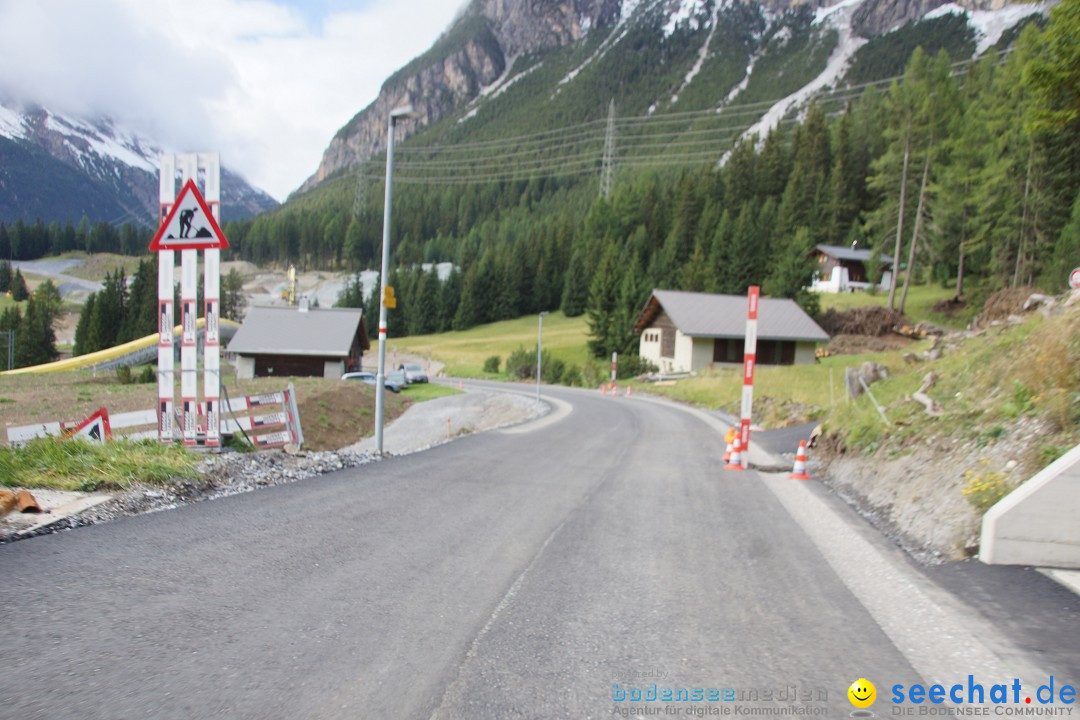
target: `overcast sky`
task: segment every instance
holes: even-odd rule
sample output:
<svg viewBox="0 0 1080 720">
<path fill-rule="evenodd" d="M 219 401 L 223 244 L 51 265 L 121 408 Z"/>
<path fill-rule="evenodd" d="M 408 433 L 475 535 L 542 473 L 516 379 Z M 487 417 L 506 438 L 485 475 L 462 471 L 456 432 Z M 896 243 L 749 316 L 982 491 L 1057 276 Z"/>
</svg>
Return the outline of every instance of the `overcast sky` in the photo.
<svg viewBox="0 0 1080 720">
<path fill-rule="evenodd" d="M 113 116 L 123 124 L 179 151 L 219 150 L 224 163 L 281 201 L 316 170 L 322 154 L 336 130 L 376 98 L 383 79 L 430 46 L 447 27 L 465 0 L 0 0 L 0 90 L 60 112 Z"/>
</svg>

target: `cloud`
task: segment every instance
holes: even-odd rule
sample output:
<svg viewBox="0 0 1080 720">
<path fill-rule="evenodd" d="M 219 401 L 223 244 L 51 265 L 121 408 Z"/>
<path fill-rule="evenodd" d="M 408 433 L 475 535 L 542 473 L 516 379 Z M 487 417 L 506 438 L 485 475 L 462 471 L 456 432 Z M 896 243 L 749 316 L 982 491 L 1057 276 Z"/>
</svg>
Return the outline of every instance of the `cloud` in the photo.
<svg viewBox="0 0 1080 720">
<path fill-rule="evenodd" d="M 329 3 L 332 13 L 318 17 L 266 0 L 40 0 L 0 0 L 0 89 L 25 102 L 35 102 L 61 112 L 83 115 L 107 115 L 176 151 L 220 150 L 224 163 L 281 200 L 316 170 L 321 154 L 336 131 L 377 96 L 382 80 L 430 46 L 460 9 L 445 0 L 373 0 L 341 10 L 342 2 Z"/>
</svg>

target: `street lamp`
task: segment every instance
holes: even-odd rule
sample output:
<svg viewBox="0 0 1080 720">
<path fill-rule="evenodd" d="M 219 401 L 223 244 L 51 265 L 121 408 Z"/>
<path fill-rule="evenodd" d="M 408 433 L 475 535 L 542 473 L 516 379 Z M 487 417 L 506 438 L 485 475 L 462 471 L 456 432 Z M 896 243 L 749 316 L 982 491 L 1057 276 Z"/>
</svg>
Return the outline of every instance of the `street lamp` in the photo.
<svg viewBox="0 0 1080 720">
<path fill-rule="evenodd" d="M 386 292 L 388 279 L 392 186 L 395 128 L 397 120 L 413 118 L 419 115 L 410 104 L 391 110 L 389 115 L 387 149 L 383 233 L 380 284 L 380 305 L 378 330 L 379 336 L 378 365 L 376 377 L 376 407 L 375 430 L 376 451 L 380 456 L 383 452 L 384 401 L 385 391 L 385 356 L 387 329 Z"/>
<path fill-rule="evenodd" d="M 542 368 L 541 362 L 542 356 L 542 334 L 543 318 L 549 311 L 540 311 L 538 318 L 537 375 L 536 399 L 539 404 L 540 400 L 541 370 Z"/>
</svg>

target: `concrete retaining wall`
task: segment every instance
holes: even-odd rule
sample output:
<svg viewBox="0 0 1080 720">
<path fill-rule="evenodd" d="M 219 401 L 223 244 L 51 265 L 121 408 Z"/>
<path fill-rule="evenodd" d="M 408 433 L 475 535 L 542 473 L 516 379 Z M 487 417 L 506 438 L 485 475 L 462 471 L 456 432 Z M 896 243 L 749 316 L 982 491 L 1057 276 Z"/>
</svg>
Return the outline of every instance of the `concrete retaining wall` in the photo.
<svg viewBox="0 0 1080 720">
<path fill-rule="evenodd" d="M 1080 444 L 992 507 L 983 517 L 979 559 L 988 564 L 1025 565 L 1080 569 Z"/>
</svg>

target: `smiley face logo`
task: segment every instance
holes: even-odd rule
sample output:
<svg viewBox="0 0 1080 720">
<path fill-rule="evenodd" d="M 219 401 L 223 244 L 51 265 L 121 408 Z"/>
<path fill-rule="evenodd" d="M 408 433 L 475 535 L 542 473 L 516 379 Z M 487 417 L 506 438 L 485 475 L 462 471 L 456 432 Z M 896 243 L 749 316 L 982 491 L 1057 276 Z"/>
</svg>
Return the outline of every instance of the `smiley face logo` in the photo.
<svg viewBox="0 0 1080 720">
<path fill-rule="evenodd" d="M 866 708 L 873 704 L 876 698 L 876 688 L 872 683 L 864 678 L 860 678 L 851 685 L 848 690 L 848 697 L 853 706 L 860 708 Z"/>
</svg>

